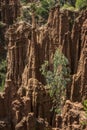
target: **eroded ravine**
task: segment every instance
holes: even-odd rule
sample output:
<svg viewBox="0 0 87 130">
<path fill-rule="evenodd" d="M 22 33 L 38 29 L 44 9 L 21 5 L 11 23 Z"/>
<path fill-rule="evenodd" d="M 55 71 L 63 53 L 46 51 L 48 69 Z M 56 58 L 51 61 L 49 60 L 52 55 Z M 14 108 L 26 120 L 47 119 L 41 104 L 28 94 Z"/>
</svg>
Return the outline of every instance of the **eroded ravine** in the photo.
<svg viewBox="0 0 87 130">
<path fill-rule="evenodd" d="M 7 70 L 5 86 L 5 90 L 0 96 L 0 129 L 3 130 L 43 130 L 47 129 L 51 130 L 55 127 L 61 130 L 67 129 L 74 130 L 86 130 L 87 126 L 80 123 L 81 122 L 87 120 L 84 118 L 85 112 L 83 111 L 83 107 L 81 103 L 84 99 L 87 99 L 87 41 L 87 10 L 83 10 L 82 12 L 78 12 L 66 10 L 60 10 L 60 6 L 55 6 L 50 12 L 48 20 L 46 25 L 39 27 L 32 21 L 32 25 L 26 22 L 21 22 L 13 24 L 7 31 L 5 35 L 6 39 L 7 47 Z M 71 71 L 72 77 L 72 84 L 68 87 L 67 96 L 67 100 L 64 107 L 62 116 L 56 116 L 50 111 L 51 105 L 50 98 L 47 90 L 44 85 L 44 80 L 39 70 L 44 60 L 48 60 L 51 65 L 53 56 L 56 49 L 61 46 L 63 52 L 68 59 L 70 64 Z M 74 22 L 71 27 L 71 23 L 72 17 Z M 14 15 L 17 16 L 17 14 Z"/>
</svg>

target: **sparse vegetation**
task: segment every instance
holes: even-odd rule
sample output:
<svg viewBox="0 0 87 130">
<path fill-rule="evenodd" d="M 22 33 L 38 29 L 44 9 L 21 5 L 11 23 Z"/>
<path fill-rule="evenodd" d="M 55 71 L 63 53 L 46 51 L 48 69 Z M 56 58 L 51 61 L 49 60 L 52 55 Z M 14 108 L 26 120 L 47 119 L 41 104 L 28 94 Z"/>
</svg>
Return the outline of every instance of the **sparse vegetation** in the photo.
<svg viewBox="0 0 87 130">
<path fill-rule="evenodd" d="M 84 109 L 87 115 L 87 99 L 86 100 L 85 99 L 83 103 Z"/>
<path fill-rule="evenodd" d="M 62 10 L 63 9 L 67 9 L 73 11 L 80 9 L 81 9 L 86 6 L 87 6 L 87 0 L 77 0 L 77 1 L 75 0 L 71 1 L 73 0 L 68 1 L 68 0 L 67 1 L 63 0 L 57 1 L 59 0 L 40 0 L 38 3 L 38 0 L 35 4 L 35 2 L 27 3 L 26 0 L 21 0 L 22 4 L 24 4 L 24 6 L 22 10 L 22 15 L 19 19 L 18 17 L 18 20 L 25 20 L 23 21 L 31 22 L 32 11 L 33 12 L 34 12 L 36 17 L 37 23 L 42 23 L 39 25 L 46 23 L 47 19 L 48 19 L 49 11 L 52 7 L 54 7 L 58 2 L 60 5 Z"/>
<path fill-rule="evenodd" d="M 75 10 L 75 7 L 71 5 L 71 4 L 67 2 L 68 3 L 63 4 L 65 5 L 61 7 L 63 8 L 61 9 L 65 9 L 73 11 Z"/>
<path fill-rule="evenodd" d="M 26 0 L 19 0 L 23 3 L 26 3 Z"/>
<path fill-rule="evenodd" d="M 34 2 L 26 4 L 26 6 L 24 6 L 22 11 L 22 15 L 21 19 L 27 21 L 27 22 L 31 21 L 31 17 L 33 11 L 34 12 L 36 16 L 38 22 L 39 21 L 40 22 L 42 18 L 42 21 L 46 21 L 48 17 L 49 13 L 49 11 L 55 4 L 54 0 L 41 0 L 40 2 L 34 3 Z"/>
<path fill-rule="evenodd" d="M 53 64 L 53 70 L 49 70 L 49 66 L 48 61 L 44 61 L 46 62 L 41 66 L 41 69 L 40 69 L 46 80 L 47 85 L 46 83 L 46 85 L 49 89 L 49 93 L 51 98 L 52 98 L 53 103 L 53 107 L 52 110 L 56 110 L 54 111 L 58 113 L 61 112 L 61 109 L 64 104 L 66 97 L 66 89 L 68 82 L 69 84 L 70 78 L 70 70 L 68 64 L 69 66 L 68 60 L 59 49 L 57 49 L 54 55 Z"/>
<path fill-rule="evenodd" d="M 76 8 L 80 9 L 85 8 L 87 8 L 87 0 L 77 0 L 76 3 Z"/>
<path fill-rule="evenodd" d="M 1 20 L 0 23 L 0 28 L 4 27 L 5 26 L 5 22 L 4 24 Z"/>
<path fill-rule="evenodd" d="M 6 60 L 1 60 L 0 63 L 0 91 L 3 91 L 5 82 L 6 69 Z"/>
<path fill-rule="evenodd" d="M 84 110 L 86 114 L 86 119 L 87 117 L 87 99 L 83 101 L 83 104 Z M 86 126 L 87 124 L 87 118 L 86 121 L 82 121 L 81 124 L 82 126 Z"/>
</svg>

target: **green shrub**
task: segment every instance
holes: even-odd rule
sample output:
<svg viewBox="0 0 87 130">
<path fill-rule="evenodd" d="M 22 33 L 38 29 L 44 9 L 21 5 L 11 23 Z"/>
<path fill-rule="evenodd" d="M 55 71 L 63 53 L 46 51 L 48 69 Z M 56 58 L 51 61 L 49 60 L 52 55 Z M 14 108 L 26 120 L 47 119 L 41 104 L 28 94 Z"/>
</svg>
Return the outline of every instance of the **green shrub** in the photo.
<svg viewBox="0 0 87 130">
<path fill-rule="evenodd" d="M 53 104 L 53 111 L 54 109 L 56 113 L 57 111 L 57 113 L 61 111 L 61 108 L 63 104 L 64 106 L 64 102 L 66 97 L 66 89 L 67 85 L 70 80 L 70 70 L 68 66 L 68 64 L 69 64 L 67 59 L 62 53 L 59 49 L 57 50 L 56 51 L 54 55 L 53 64 L 53 71 L 48 69 L 48 61 L 44 61 L 46 62 L 42 65 L 40 70 L 44 76 L 46 80 L 46 83 L 48 84 L 46 84 L 49 89 L 49 93 L 51 98 L 52 98 Z"/>
<path fill-rule="evenodd" d="M 87 7 L 87 0 L 77 0 L 76 3 L 76 8 L 81 9 L 85 7 Z"/>
</svg>

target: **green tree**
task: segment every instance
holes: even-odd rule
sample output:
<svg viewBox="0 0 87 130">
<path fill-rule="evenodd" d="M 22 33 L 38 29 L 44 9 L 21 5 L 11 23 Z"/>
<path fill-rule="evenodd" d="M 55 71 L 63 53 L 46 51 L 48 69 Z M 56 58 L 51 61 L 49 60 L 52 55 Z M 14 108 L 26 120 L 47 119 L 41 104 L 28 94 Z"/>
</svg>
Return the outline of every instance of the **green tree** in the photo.
<svg viewBox="0 0 87 130">
<path fill-rule="evenodd" d="M 87 7 L 87 0 L 77 0 L 76 3 L 76 8 L 81 9 L 85 7 Z"/>
<path fill-rule="evenodd" d="M 68 83 L 70 80 L 70 70 L 68 64 L 69 66 L 69 63 L 67 59 L 59 49 L 57 49 L 54 55 L 53 62 L 53 70 L 50 70 L 48 69 L 49 67 L 48 61 L 44 61 L 46 62 L 41 66 L 41 71 L 43 76 L 44 75 L 47 84 L 45 85 L 49 88 L 49 92 L 51 99 L 52 97 L 53 105 L 53 110 L 56 110 L 54 111 L 58 113 L 59 111 L 60 113 L 61 108 L 64 104 L 66 97 L 66 88 L 68 84 Z"/>
</svg>

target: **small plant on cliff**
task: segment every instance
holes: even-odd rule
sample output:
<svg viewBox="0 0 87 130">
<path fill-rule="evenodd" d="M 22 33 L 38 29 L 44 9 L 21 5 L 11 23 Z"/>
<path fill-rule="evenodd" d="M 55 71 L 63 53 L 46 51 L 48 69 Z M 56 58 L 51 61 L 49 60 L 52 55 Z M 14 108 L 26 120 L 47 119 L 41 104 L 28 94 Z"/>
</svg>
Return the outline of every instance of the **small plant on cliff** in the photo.
<svg viewBox="0 0 87 130">
<path fill-rule="evenodd" d="M 86 126 L 87 124 L 87 99 L 83 101 L 83 106 L 86 116 L 85 114 L 86 120 L 81 122 L 80 122 L 82 126 Z"/>
<path fill-rule="evenodd" d="M 51 109 L 56 110 L 54 111 L 58 113 L 61 112 L 61 109 L 64 104 L 66 96 L 66 88 L 68 84 L 68 83 L 70 80 L 70 70 L 68 64 L 69 66 L 68 60 L 59 49 L 57 49 L 54 55 L 53 62 L 53 69 L 51 70 L 49 70 L 49 66 L 48 61 L 44 61 L 46 62 L 41 66 L 41 69 L 40 69 L 46 80 L 47 85 L 46 83 L 46 85 L 49 89 L 49 93 L 51 98 L 52 98 L 53 104 L 53 108 Z"/>
<path fill-rule="evenodd" d="M 86 116 L 87 114 L 87 99 L 85 100 L 84 100 L 83 104 L 85 112 L 86 112 Z"/>
</svg>

